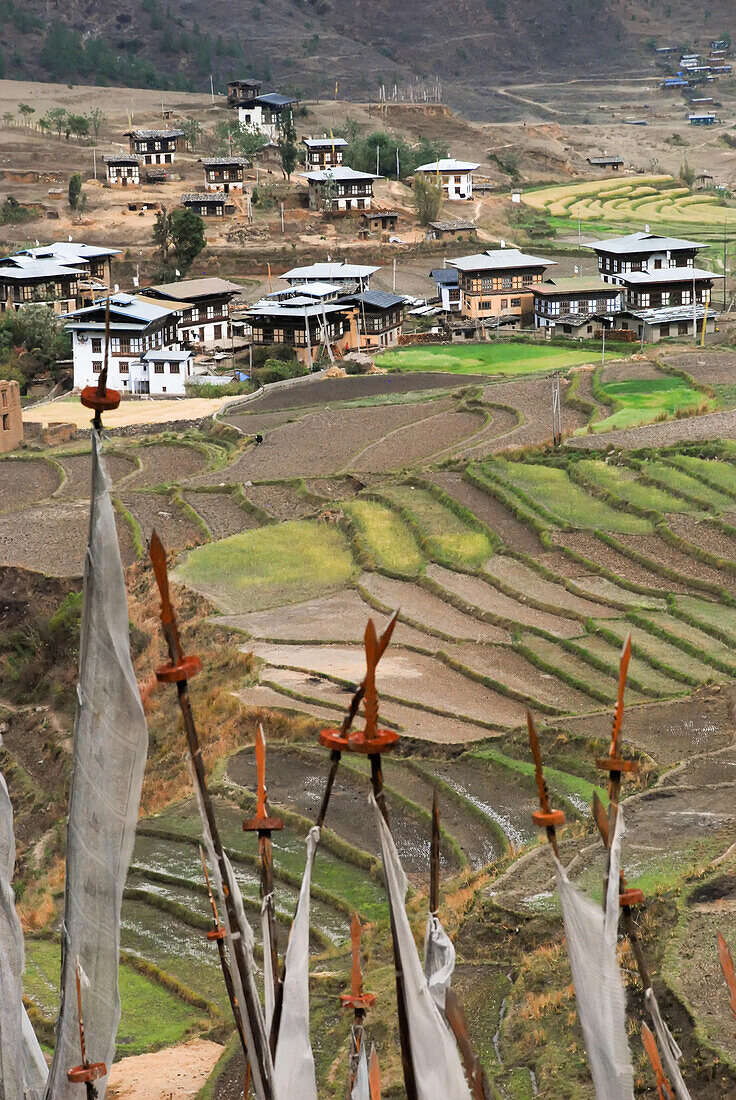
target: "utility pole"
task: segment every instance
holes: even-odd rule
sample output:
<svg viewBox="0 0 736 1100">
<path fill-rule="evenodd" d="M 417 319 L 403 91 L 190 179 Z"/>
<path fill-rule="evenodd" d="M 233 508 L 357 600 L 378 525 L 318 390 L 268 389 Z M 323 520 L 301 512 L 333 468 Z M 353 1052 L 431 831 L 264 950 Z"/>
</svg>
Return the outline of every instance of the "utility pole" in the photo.
<svg viewBox="0 0 736 1100">
<path fill-rule="evenodd" d="M 724 218 L 723 254 L 723 310 L 726 311 L 727 297 L 727 237 L 726 232 L 727 230 L 726 221 Z"/>
<path fill-rule="evenodd" d="M 214 93 L 213 78 L 212 74 L 210 74 L 211 96 L 211 101 L 213 107 L 215 104 Z"/>
<path fill-rule="evenodd" d="M 561 394 L 560 389 L 560 372 L 555 372 L 552 376 L 552 408 L 553 430 L 553 444 L 555 448 L 560 447 L 562 440 Z"/>
<path fill-rule="evenodd" d="M 96 154 L 96 148 L 93 147 L 93 165 L 94 179 L 97 180 Z"/>
<path fill-rule="evenodd" d="M 697 308 L 696 293 L 695 270 L 693 267 L 693 285 L 692 289 L 693 299 L 693 333 L 696 343 L 698 338 L 697 325 Z"/>
<path fill-rule="evenodd" d="M 393 284 L 392 284 L 394 294 L 396 291 L 396 283 L 397 261 L 394 256 L 393 263 Z"/>
<path fill-rule="evenodd" d="M 604 366 L 605 360 L 605 348 L 606 328 L 606 324 L 604 319 L 602 322 L 602 351 L 601 366 Z"/>
<path fill-rule="evenodd" d="M 284 207 L 284 203 L 281 201 L 280 208 L 281 231 L 281 235 L 284 236 L 285 230 Z"/>
</svg>

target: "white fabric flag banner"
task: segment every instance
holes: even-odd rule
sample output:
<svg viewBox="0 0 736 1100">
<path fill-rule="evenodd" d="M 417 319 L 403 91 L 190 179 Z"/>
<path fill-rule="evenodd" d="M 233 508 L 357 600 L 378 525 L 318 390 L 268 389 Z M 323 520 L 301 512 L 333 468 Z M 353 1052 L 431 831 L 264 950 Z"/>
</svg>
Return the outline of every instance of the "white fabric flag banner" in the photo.
<svg viewBox="0 0 736 1100">
<path fill-rule="evenodd" d="M 202 834 L 215 881 L 231 962 L 231 972 L 236 1000 L 241 1009 L 240 1014 L 248 1050 L 255 1050 L 254 1029 L 258 1031 L 265 1062 L 263 1075 L 255 1057 L 250 1060 L 253 1086 L 257 1099 L 262 1100 L 273 1078 L 273 1067 L 265 1024 L 255 983 L 255 964 L 253 956 L 254 935 L 246 915 L 241 892 L 228 857 L 224 855 L 226 883 L 224 883 L 208 822 L 207 815 L 195 771 L 190 759 L 189 764 L 202 827 Z M 239 968 L 235 963 L 235 941 L 242 943 L 250 1001 L 256 1008 L 257 1018 L 252 1021 L 246 1009 L 247 1002 Z M 231 925 L 226 899 L 225 886 L 233 902 L 236 918 L 235 927 Z"/>
<path fill-rule="evenodd" d="M 22 1002 L 22 976 L 24 965 L 24 949 L 22 927 L 16 910 L 12 881 L 15 859 L 15 844 L 13 826 L 13 811 L 4 777 L 0 773 L 0 1100 L 41 1100 L 49 1071 Z"/>
<path fill-rule="evenodd" d="M 654 991 L 650 987 L 645 994 L 646 1003 L 652 1019 L 663 1068 L 678 1100 L 691 1100 L 690 1094 L 682 1077 L 679 1066 L 679 1062 L 682 1057 L 682 1052 L 661 1016 L 659 1008 Z"/>
<path fill-rule="evenodd" d="M 370 1100 L 370 1092 L 368 1068 L 365 1050 L 365 1042 L 363 1042 L 359 1056 L 358 1070 L 354 1084 L 351 1093 L 351 1100 Z"/>
<path fill-rule="evenodd" d="M 146 722 L 131 660 L 127 598 L 108 478 L 101 456 L 101 436 L 92 430 L 92 489 L 89 535 L 85 571 L 80 646 L 80 664 L 67 837 L 65 908 L 62 930 L 61 999 L 54 1055 L 47 1092 L 48 1100 L 79 1100 L 79 1086 L 67 1082 L 67 1071 L 81 1061 L 76 988 L 75 960 L 78 956 L 91 982 L 83 1003 L 87 1055 L 90 1061 L 112 1064 L 120 1012 L 118 977 L 121 902 L 134 842 L 147 749 Z M 100 1100 L 106 1095 L 106 1076 L 95 1083 Z"/>
<path fill-rule="evenodd" d="M 275 1058 L 275 1100 L 318 1100 L 314 1059 L 309 1034 L 309 934 L 311 877 L 316 850 L 320 839 L 320 828 L 315 826 L 311 829 L 307 839 L 307 860 L 302 880 L 296 915 L 292 924 L 285 958 L 282 1008 Z"/>
<path fill-rule="evenodd" d="M 430 992 L 443 1017 L 445 1013 L 447 991 L 450 987 L 455 966 L 456 952 L 453 944 L 435 913 L 430 913 L 427 922 L 424 946 L 424 972 Z"/>
<path fill-rule="evenodd" d="M 390 906 L 396 932 L 396 946 L 403 970 L 409 1033 L 418 1100 L 470 1100 L 470 1094 L 456 1044 L 443 1019 L 432 995 L 423 970 L 405 908 L 407 881 L 390 831 L 383 818 L 373 795 L 369 799 L 375 813 L 380 836 L 383 863 Z"/>
<path fill-rule="evenodd" d="M 610 858 L 610 872 L 605 911 L 572 884 L 560 862 L 555 858 L 557 880 L 579 1017 L 583 1031 L 589 1066 L 598 1100 L 633 1100 L 633 1073 L 625 1026 L 625 996 L 616 954 L 616 947 L 619 912 L 619 885 L 621 838 L 624 830 L 623 815 L 619 807 Z"/>
</svg>

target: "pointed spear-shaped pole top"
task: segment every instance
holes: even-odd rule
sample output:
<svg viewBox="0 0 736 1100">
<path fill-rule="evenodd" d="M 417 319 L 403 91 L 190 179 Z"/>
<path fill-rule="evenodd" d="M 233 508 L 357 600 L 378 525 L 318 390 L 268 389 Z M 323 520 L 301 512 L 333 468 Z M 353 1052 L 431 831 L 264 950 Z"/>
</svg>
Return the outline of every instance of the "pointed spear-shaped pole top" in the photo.
<svg viewBox="0 0 736 1100">
<path fill-rule="evenodd" d="M 357 913 L 354 913 L 351 923 L 352 966 L 351 973 L 351 993 L 341 995 L 340 1001 L 343 1007 L 351 1007 L 357 1012 L 363 1014 L 375 1004 L 375 995 L 363 991 L 363 978 L 361 962 L 361 938 L 362 928 Z"/>
<path fill-rule="evenodd" d="M 674 1100 L 674 1094 L 670 1085 L 665 1076 L 654 1035 L 646 1023 L 642 1024 L 642 1039 L 644 1047 L 655 1074 L 659 1100 Z"/>
<path fill-rule="evenodd" d="M 719 958 L 730 996 L 730 1007 L 733 1015 L 736 1017 L 736 973 L 731 953 L 723 935 L 719 931 L 718 936 L 718 948 Z"/>
<path fill-rule="evenodd" d="M 617 807 L 622 774 L 627 773 L 635 773 L 638 769 L 637 761 L 620 757 L 620 735 L 623 722 L 624 704 L 624 696 L 628 670 L 631 656 L 631 635 L 628 634 L 624 643 L 620 660 L 617 700 L 614 715 L 608 756 L 596 760 L 596 767 L 600 770 L 609 772 L 609 798 Z"/>
<path fill-rule="evenodd" d="M 283 820 L 270 815 L 267 800 L 266 769 L 266 742 L 263 727 L 260 722 L 256 731 L 254 748 L 257 772 L 257 800 L 255 817 L 243 823 L 243 831 L 257 831 L 260 836 L 270 837 L 271 831 L 283 830 L 284 825 Z"/>
<path fill-rule="evenodd" d="M 540 805 L 540 809 L 532 814 L 532 819 L 535 825 L 546 830 L 548 840 L 555 854 L 559 859 L 559 852 L 556 831 L 557 827 L 567 824 L 564 812 L 552 808 L 548 786 L 544 776 L 540 745 L 531 712 L 527 710 L 527 723 L 530 746 L 535 767 L 535 775 Z"/>
<path fill-rule="evenodd" d="M 161 617 L 162 628 L 168 645 L 170 658 L 169 662 L 156 670 L 156 676 L 159 681 L 169 683 L 186 681 L 202 670 L 201 660 L 197 657 L 184 655 L 179 634 L 178 626 L 170 595 L 168 573 L 165 549 L 155 529 L 150 538 L 149 553 L 161 600 Z"/>
<path fill-rule="evenodd" d="M 369 1067 L 368 1071 L 370 1100 L 381 1100 L 381 1079 L 379 1062 L 375 1047 L 375 1045 L 372 1045 L 369 1060 Z"/>
</svg>

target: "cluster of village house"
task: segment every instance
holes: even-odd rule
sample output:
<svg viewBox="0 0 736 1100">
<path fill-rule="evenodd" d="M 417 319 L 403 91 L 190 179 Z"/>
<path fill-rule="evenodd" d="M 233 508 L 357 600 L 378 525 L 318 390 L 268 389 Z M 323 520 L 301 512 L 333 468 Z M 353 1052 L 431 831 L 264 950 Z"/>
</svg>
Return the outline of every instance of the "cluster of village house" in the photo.
<svg viewBox="0 0 736 1100">
<path fill-rule="evenodd" d="M 292 269 L 280 276 L 285 285 L 248 306 L 242 303 L 242 287 L 221 278 L 197 278 L 148 287 L 134 294 L 113 289 L 111 263 L 118 250 L 73 242 L 60 242 L 15 253 L 0 260 L 0 310 L 5 311 L 44 301 L 64 316 L 72 336 L 74 383 L 77 388 L 95 382 L 107 357 L 110 384 L 128 394 L 160 396 L 185 394 L 187 382 L 228 381 L 232 376 L 211 374 L 199 354 L 230 348 L 235 336 L 254 345 L 289 345 L 310 368 L 321 353 L 375 352 L 398 344 L 408 302 L 404 296 L 370 287 L 379 267 L 330 261 Z M 438 290 L 435 308 L 458 334 L 485 336 L 489 329 L 535 327 L 551 334 L 585 337 L 599 336 L 603 329 L 625 331 L 649 341 L 700 332 L 704 323 L 712 331 L 716 315 L 709 307 L 714 282 L 723 277 L 695 265 L 700 243 L 637 231 L 629 235 L 590 243 L 597 257 L 598 275 L 591 277 L 558 278 L 546 273 L 556 262 L 513 248 L 499 248 L 449 259 L 431 274 Z M 109 348 L 105 347 L 106 314 L 109 308 Z"/>
</svg>

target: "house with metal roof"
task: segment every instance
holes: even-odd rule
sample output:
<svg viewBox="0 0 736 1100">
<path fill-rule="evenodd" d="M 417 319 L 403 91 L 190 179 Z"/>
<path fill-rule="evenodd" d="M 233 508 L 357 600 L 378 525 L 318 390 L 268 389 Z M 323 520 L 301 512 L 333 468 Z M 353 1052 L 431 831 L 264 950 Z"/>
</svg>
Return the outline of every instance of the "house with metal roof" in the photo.
<svg viewBox="0 0 736 1100">
<path fill-rule="evenodd" d="M 256 80 L 233 80 L 228 83 L 228 106 L 237 109 L 240 128 L 254 129 L 263 132 L 270 142 L 275 142 L 282 127 L 284 119 L 292 114 L 294 106 L 298 103 L 298 98 L 293 96 L 285 96 L 277 92 L 261 93 L 262 82 Z"/>
<path fill-rule="evenodd" d="M 201 162 L 204 170 L 205 189 L 209 192 L 219 192 L 227 194 L 233 191 L 239 193 L 243 193 L 244 177 L 244 170 L 248 165 L 248 161 L 240 157 L 224 157 L 203 158 Z"/>
<path fill-rule="evenodd" d="M 306 137 L 301 140 L 305 148 L 305 167 L 310 170 L 319 170 L 341 166 L 344 160 L 344 152 L 348 146 L 346 139 L 324 134 L 321 138 Z"/>
<path fill-rule="evenodd" d="M 170 301 L 164 303 L 147 296 L 117 293 L 109 297 L 109 343 L 106 337 L 107 299 L 97 301 L 93 305 L 71 313 L 66 322 L 66 328 L 71 332 L 74 379 L 74 388 L 96 385 L 106 359 L 108 364 L 108 382 L 111 387 L 129 394 L 163 396 L 183 396 L 192 367 L 192 352 L 182 346 L 178 330 L 179 316 L 186 307 L 185 303 Z"/>
<path fill-rule="evenodd" d="M 605 155 L 587 158 L 587 162 L 591 167 L 617 171 L 624 166 L 624 161 L 622 157 L 617 155 Z"/>
<path fill-rule="evenodd" d="M 473 172 L 479 168 L 479 164 L 462 161 L 452 158 L 443 158 L 437 161 L 418 166 L 415 170 L 415 174 L 434 179 L 440 182 L 444 197 L 450 201 L 472 199 L 473 187 Z"/>
<path fill-rule="evenodd" d="M 182 194 L 180 201 L 181 205 L 194 211 L 202 217 L 224 217 L 228 214 L 234 213 L 235 205 L 223 191 L 193 192 Z"/>
<path fill-rule="evenodd" d="M 713 284 L 724 276 L 695 266 L 697 252 L 705 246 L 698 242 L 639 231 L 624 237 L 594 242 L 588 245 L 597 253 L 599 272 L 604 282 L 624 287 L 622 308 L 640 313 L 652 310 L 678 310 L 679 314 L 670 311 L 662 324 L 666 326 L 683 325 L 686 330 L 692 319 L 695 307 L 710 304 Z M 644 320 L 636 325 L 639 336 L 644 330 Z"/>
<path fill-rule="evenodd" d="M 185 307 L 178 319 L 178 335 L 183 346 L 194 348 L 215 348 L 229 345 L 232 339 L 232 324 L 230 314 L 230 301 L 244 291 L 239 285 L 218 277 L 203 277 L 198 279 L 187 279 L 172 283 L 152 285 L 142 290 L 141 294 L 166 304 L 170 302 L 182 303 Z"/>
<path fill-rule="evenodd" d="M 447 260 L 447 265 L 458 270 L 461 295 L 460 314 L 470 319 L 487 321 L 493 324 L 519 327 L 533 324 L 534 312 L 533 285 L 541 283 L 546 267 L 557 265 L 555 261 L 524 253 L 515 248 L 502 248 Z"/>
<path fill-rule="evenodd" d="M 83 306 L 108 291 L 111 281 L 111 258 L 119 254 L 119 250 L 69 241 L 23 249 L 0 259 L 0 312 L 20 309 L 23 305 L 42 302 L 51 306 L 56 313 L 65 314 Z"/>
<path fill-rule="evenodd" d="M 405 298 L 394 293 L 377 290 L 369 290 L 362 293 L 344 296 L 338 302 L 347 308 L 350 327 L 350 350 L 372 352 L 398 345 L 402 328 L 405 303 Z"/>
<path fill-rule="evenodd" d="M 307 266 L 290 269 L 280 277 L 292 286 L 297 286 L 316 281 L 338 284 L 347 293 L 370 289 L 370 279 L 381 267 L 366 265 L 352 264 L 341 262 L 323 261 Z"/>
<path fill-rule="evenodd" d="M 338 166 L 300 174 L 307 180 L 309 188 L 309 209 L 335 213 L 370 210 L 373 197 L 373 185 L 375 180 L 383 178 L 375 174 L 360 172 L 346 166 Z"/>
<path fill-rule="evenodd" d="M 595 321 L 604 315 L 612 318 L 622 307 L 623 289 L 604 281 L 599 277 L 550 278 L 530 288 L 534 299 L 534 323 L 536 328 L 550 330 L 551 334 L 574 335 L 578 337 L 593 337 L 601 326 Z"/>
<path fill-rule="evenodd" d="M 131 153 L 138 156 L 143 165 L 173 165 L 179 142 L 185 137 L 184 131 L 179 129 L 142 129 L 129 131 L 126 135 L 129 139 Z"/>
<path fill-rule="evenodd" d="M 336 302 L 318 302 L 304 295 L 295 295 L 291 299 L 281 302 L 263 299 L 248 308 L 242 316 L 250 330 L 252 342 L 256 345 L 266 345 L 277 344 L 292 347 L 300 361 L 310 368 L 328 342 L 334 353 L 342 353 L 348 349 L 350 330 L 345 308 Z"/>
<path fill-rule="evenodd" d="M 459 278 L 459 272 L 454 268 L 441 268 L 430 271 L 430 277 L 436 284 L 440 306 L 445 312 L 460 313 L 462 301 Z"/>
<path fill-rule="evenodd" d="M 106 186 L 111 187 L 119 186 L 124 188 L 140 186 L 140 163 L 138 157 L 133 154 L 124 154 L 103 155 L 106 174 Z"/>
</svg>

